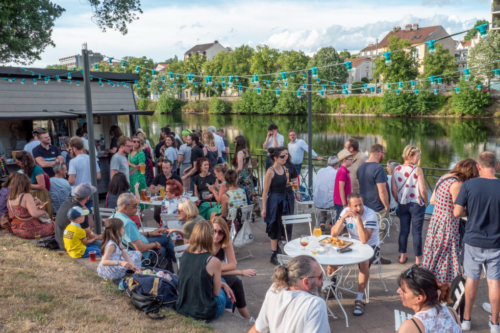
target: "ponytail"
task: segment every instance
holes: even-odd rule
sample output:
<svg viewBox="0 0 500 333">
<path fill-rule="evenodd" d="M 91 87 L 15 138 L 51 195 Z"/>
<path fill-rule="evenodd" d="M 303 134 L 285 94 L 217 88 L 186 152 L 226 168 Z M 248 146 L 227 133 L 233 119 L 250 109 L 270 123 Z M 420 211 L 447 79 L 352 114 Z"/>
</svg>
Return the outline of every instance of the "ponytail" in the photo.
<svg viewBox="0 0 500 333">
<path fill-rule="evenodd" d="M 275 272 L 273 280 L 274 284 L 274 288 L 278 291 L 283 289 L 284 288 L 288 287 L 289 283 L 288 268 L 282 265 L 280 265 L 275 267 Z"/>
<path fill-rule="evenodd" d="M 439 286 L 439 288 L 441 292 L 439 298 L 439 302 L 441 303 L 445 302 L 448 303 L 452 303 L 452 301 L 450 297 L 451 295 L 451 290 L 449 284 L 443 284 Z"/>
</svg>

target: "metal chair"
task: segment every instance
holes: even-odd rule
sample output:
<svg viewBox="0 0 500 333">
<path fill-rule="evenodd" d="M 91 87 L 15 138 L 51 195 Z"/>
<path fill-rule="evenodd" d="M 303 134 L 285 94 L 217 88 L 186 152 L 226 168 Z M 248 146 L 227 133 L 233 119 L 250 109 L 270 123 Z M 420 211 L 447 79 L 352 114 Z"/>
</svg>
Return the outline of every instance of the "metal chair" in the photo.
<svg viewBox="0 0 500 333">
<path fill-rule="evenodd" d="M 405 312 L 397 310 L 394 310 L 395 314 L 395 331 L 398 332 L 401 325 L 404 321 L 412 319 L 413 316 L 410 314 L 406 314 Z"/>
<path fill-rule="evenodd" d="M 336 216 L 336 210 L 333 204 L 333 197 L 329 197 L 329 186 L 325 184 L 319 184 L 314 193 L 314 198 L 313 200 L 315 205 L 314 208 L 315 220 L 315 224 L 317 227 L 320 223 L 320 213 L 325 212 L 331 215 L 331 219 L 334 223 Z M 319 208 L 322 207 L 327 207 L 332 206 L 329 208 Z"/>
<path fill-rule="evenodd" d="M 291 224 L 291 225 L 295 224 L 304 223 L 308 223 L 310 228 L 310 234 L 312 237 L 312 224 L 311 226 L 312 221 L 311 214 L 302 214 L 298 215 L 286 215 L 282 216 L 282 221 L 284 226 L 286 239 L 287 243 L 289 241 L 286 229 L 286 225 Z"/>
<path fill-rule="evenodd" d="M 248 206 L 238 207 L 241 209 L 242 213 L 242 225 L 245 223 L 249 223 L 252 221 L 252 217 L 254 206 L 255 205 L 246 205 Z M 236 227 L 234 221 L 231 226 L 230 233 L 230 238 L 234 245 L 234 241 L 237 235 Z M 251 258 L 253 259 L 254 257 L 252 253 L 248 248 L 249 255 L 241 258 L 237 258 L 237 260 L 241 260 Z M 230 211 L 232 217 L 236 216 L 237 210 L 239 208 L 232 208 Z M 236 245 L 235 247 L 235 254 L 240 252 L 236 250 Z"/>
<path fill-rule="evenodd" d="M 383 239 L 378 242 L 376 246 L 379 250 L 379 251 L 375 253 L 376 257 L 373 263 L 378 264 L 378 267 L 379 277 L 383 285 L 386 292 L 388 292 L 388 290 L 384 281 L 383 280 L 381 275 L 382 271 L 382 265 L 380 260 L 381 256 L 381 246 L 389 235 L 390 229 L 390 224 L 389 219 L 385 218 L 383 219 L 382 219 L 379 227 L 383 226 L 387 228 L 387 232 Z M 369 278 L 365 292 L 366 300 L 368 304 L 369 302 L 370 280 Z"/>
<path fill-rule="evenodd" d="M 177 263 L 177 274 L 179 274 L 181 260 L 180 260 L 183 254 L 186 250 L 188 248 L 189 244 L 185 244 L 183 245 L 174 247 L 175 256 Z"/>
<path fill-rule="evenodd" d="M 105 220 L 111 217 L 115 214 L 115 209 L 107 208 L 99 208 L 99 211 L 101 219 L 104 226 L 104 220 Z M 95 207 L 92 207 L 91 211 L 93 215 Z"/>
</svg>

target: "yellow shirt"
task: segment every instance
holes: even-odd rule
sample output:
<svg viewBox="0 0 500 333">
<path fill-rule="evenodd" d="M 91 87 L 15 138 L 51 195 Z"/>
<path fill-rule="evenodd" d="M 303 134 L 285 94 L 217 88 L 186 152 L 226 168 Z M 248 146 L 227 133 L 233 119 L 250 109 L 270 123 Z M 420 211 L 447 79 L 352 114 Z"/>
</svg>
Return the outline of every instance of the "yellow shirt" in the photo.
<svg viewBox="0 0 500 333">
<path fill-rule="evenodd" d="M 83 244 L 82 239 L 86 238 L 86 233 L 79 224 L 70 223 L 65 229 L 63 236 L 64 246 L 69 255 L 73 258 L 80 258 L 84 254 L 86 250 L 86 246 Z"/>
</svg>

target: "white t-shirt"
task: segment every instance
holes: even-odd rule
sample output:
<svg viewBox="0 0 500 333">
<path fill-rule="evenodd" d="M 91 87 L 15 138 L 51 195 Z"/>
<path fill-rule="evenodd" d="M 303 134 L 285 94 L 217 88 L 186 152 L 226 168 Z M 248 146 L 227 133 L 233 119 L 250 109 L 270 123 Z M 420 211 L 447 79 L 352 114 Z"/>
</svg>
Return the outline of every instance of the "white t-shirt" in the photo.
<svg viewBox="0 0 500 333">
<path fill-rule="evenodd" d="M 79 137 L 81 138 L 85 148 L 86 148 L 86 150 L 90 152 L 89 143 L 88 139 L 87 139 L 84 137 Z M 94 145 L 95 153 L 97 162 L 99 159 L 97 158 L 98 152 L 96 148 L 95 147 Z"/>
<path fill-rule="evenodd" d="M 276 140 L 278 145 L 276 147 L 274 143 L 274 138 L 272 137 L 268 137 L 270 138 L 265 141 L 268 143 L 267 148 L 279 147 L 284 145 L 284 138 L 281 134 L 277 133 L 276 136 Z M 269 151 L 268 154 L 269 156 Z"/>
<path fill-rule="evenodd" d="M 273 292 L 274 284 L 268 291 L 256 322 L 256 330 L 262 333 L 270 332 L 275 333 L 331 333 L 330 327 L 328 321 L 326 303 L 324 299 L 313 295 L 305 291 L 293 291 L 285 288 L 277 293 Z"/>
<path fill-rule="evenodd" d="M 367 244 L 371 246 L 375 246 L 379 241 L 379 235 L 378 228 L 379 230 L 377 214 L 371 209 L 365 206 L 364 207 L 364 212 L 361 218 L 363 223 L 364 228 L 369 229 L 373 229 L 372 235 L 368 241 Z M 344 226 L 346 226 L 348 231 L 351 238 L 358 240 L 360 240 L 358 228 L 356 218 L 349 217 L 344 220 Z M 345 207 L 339 216 L 342 217 L 346 213 L 349 208 Z"/>
<path fill-rule="evenodd" d="M 33 140 L 31 141 L 25 145 L 23 150 L 28 152 L 29 154 L 33 155 L 32 152 L 33 149 L 39 145 L 40 145 L 40 141 L 37 141 Z"/>
<path fill-rule="evenodd" d="M 222 137 L 219 136 L 214 133 L 213 133 L 215 140 L 215 142 L 217 146 L 219 149 L 219 153 L 218 157 L 222 157 L 221 152 L 225 150 L 225 145 Z"/>
<path fill-rule="evenodd" d="M 330 208 L 334 206 L 333 198 L 334 194 L 334 189 L 335 181 L 337 170 L 330 166 L 328 166 L 319 170 L 316 177 L 316 184 L 318 184 L 315 190 L 313 198 L 316 207 L 321 208 Z"/>
<path fill-rule="evenodd" d="M 74 196 L 74 192 L 76 187 L 80 184 L 85 183 L 91 184 L 90 159 L 89 155 L 85 154 L 81 154 L 70 160 L 69 166 L 68 175 L 75 175 L 75 182 L 70 193 Z M 96 161 L 96 172 L 101 172 L 98 164 Z"/>
</svg>

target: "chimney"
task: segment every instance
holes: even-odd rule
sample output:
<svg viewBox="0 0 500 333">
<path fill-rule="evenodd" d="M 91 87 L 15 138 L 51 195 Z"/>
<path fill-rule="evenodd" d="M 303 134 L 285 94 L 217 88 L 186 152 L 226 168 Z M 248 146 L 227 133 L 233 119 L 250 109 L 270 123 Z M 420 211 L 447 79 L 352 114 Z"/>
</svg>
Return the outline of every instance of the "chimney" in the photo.
<svg viewBox="0 0 500 333">
<path fill-rule="evenodd" d="M 410 24 L 406 24 L 405 28 L 406 29 L 404 30 L 408 32 L 412 30 L 412 25 Z"/>
<path fill-rule="evenodd" d="M 416 23 L 414 24 L 413 25 L 413 30 L 418 30 L 419 29 L 419 25 Z"/>
<path fill-rule="evenodd" d="M 214 44 L 217 44 L 218 42 L 218 40 L 216 40 L 215 39 Z"/>
</svg>

